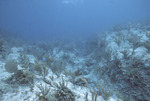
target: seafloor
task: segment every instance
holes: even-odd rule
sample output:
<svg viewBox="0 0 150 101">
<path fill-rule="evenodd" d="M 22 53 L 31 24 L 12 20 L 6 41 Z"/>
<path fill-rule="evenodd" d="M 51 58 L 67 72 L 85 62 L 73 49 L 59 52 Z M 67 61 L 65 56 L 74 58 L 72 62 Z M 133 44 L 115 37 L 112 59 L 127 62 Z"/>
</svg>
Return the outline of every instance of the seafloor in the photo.
<svg viewBox="0 0 150 101">
<path fill-rule="evenodd" d="M 150 24 L 130 24 L 123 26 L 120 25 L 113 27 L 111 30 L 100 33 L 86 40 L 66 40 L 39 42 L 28 42 L 12 36 L 7 35 L 5 31 L 0 31 L 0 101 L 150 101 Z"/>
</svg>

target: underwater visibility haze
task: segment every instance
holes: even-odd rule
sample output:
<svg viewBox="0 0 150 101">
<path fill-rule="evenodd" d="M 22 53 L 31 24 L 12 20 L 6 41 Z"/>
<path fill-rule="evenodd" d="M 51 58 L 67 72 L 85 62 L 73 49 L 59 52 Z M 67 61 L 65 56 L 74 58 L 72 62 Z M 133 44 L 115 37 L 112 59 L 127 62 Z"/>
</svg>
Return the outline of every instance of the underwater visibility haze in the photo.
<svg viewBox="0 0 150 101">
<path fill-rule="evenodd" d="M 0 101 L 150 101 L 150 0 L 0 0 Z"/>
<path fill-rule="evenodd" d="M 91 34 L 100 32 L 113 26 L 119 24 L 148 20 L 150 16 L 149 9 L 150 11 L 150 1 L 148 0 L 12 0 L 14 1 L 8 0 L 1 0 L 0 3 L 0 28 L 7 30 L 14 33 L 20 34 L 27 38 L 31 40 L 38 39 L 49 39 L 53 37 L 53 38 L 64 37 L 74 38 L 85 37 Z"/>
</svg>

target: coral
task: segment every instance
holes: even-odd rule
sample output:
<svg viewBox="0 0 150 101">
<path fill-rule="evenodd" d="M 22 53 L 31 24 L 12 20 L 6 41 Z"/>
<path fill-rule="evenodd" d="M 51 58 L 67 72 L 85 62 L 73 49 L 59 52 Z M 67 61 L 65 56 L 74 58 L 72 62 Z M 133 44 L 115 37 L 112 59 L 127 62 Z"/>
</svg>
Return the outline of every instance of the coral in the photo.
<svg viewBox="0 0 150 101">
<path fill-rule="evenodd" d="M 97 101 L 97 97 L 99 93 L 99 91 L 91 91 L 92 95 L 92 101 Z"/>
<path fill-rule="evenodd" d="M 45 78 L 44 77 L 43 81 L 52 87 L 53 87 L 52 82 L 49 80 Z"/>
<path fill-rule="evenodd" d="M 126 97 L 124 98 L 129 100 L 133 99 L 136 101 L 147 101 L 149 100 L 150 90 L 150 78 L 149 80 L 150 69 L 148 65 L 146 68 L 145 63 L 144 59 L 143 61 L 144 56 L 149 54 L 149 42 L 145 41 L 148 43 L 143 43 L 141 42 L 142 38 L 142 35 L 129 31 L 128 36 L 125 37 L 125 40 L 121 40 L 125 43 L 126 40 L 129 45 L 130 46 L 126 47 L 122 46 L 121 49 L 125 49 L 122 51 L 118 51 L 119 48 L 116 49 L 116 51 L 111 51 L 108 53 L 112 55 L 109 55 L 114 57 L 110 60 L 106 58 L 105 59 L 110 62 L 104 63 L 103 64 L 105 65 L 97 67 L 96 71 L 97 70 L 99 71 L 99 75 L 102 77 L 108 78 L 112 81 L 110 82 L 115 85 L 120 93 Z M 108 91 L 104 90 L 101 88 L 104 98 L 108 98 L 109 94 L 110 95 Z M 110 50 L 113 48 L 109 47 L 107 48 Z M 121 58 L 119 58 L 119 54 L 121 53 Z M 141 48 L 141 46 L 146 46 L 143 48 Z M 117 36 L 115 37 L 120 38 L 120 36 Z M 147 35 L 148 37 L 148 33 L 146 33 Z"/>
<path fill-rule="evenodd" d="M 83 74 L 82 70 L 81 69 L 77 69 L 74 73 L 74 76 L 79 76 Z"/>
<path fill-rule="evenodd" d="M 88 82 L 86 78 L 81 76 L 77 77 L 73 80 L 73 83 L 80 86 L 84 86 L 88 87 Z"/>
<path fill-rule="evenodd" d="M 50 56 L 46 55 L 43 57 L 43 63 L 49 67 L 52 71 L 54 73 L 58 76 L 63 72 L 65 68 L 63 63 L 65 62 L 63 61 L 62 60 L 61 58 L 57 59 L 54 58 L 54 56 Z M 37 63 L 36 61 L 35 63 Z"/>
<path fill-rule="evenodd" d="M 56 82 L 55 85 L 57 89 L 56 94 L 55 92 L 55 97 L 56 97 L 58 101 L 75 101 L 75 96 L 72 91 L 68 88 L 63 79 L 62 80 L 62 84 L 60 81 L 59 86 Z"/>
<path fill-rule="evenodd" d="M 43 76 L 43 78 L 44 80 L 47 74 L 48 76 L 48 71 L 47 66 L 45 62 L 40 62 L 36 60 L 35 59 L 35 63 L 34 68 L 37 73 L 42 76 Z"/>
<path fill-rule="evenodd" d="M 118 84 L 116 85 L 121 85 L 120 92 L 125 95 L 127 95 L 128 100 L 129 99 L 142 100 L 147 100 L 148 97 L 150 93 L 150 87 L 149 89 L 150 80 L 146 72 L 150 70 L 148 68 L 147 70 L 141 60 L 137 59 L 138 58 L 133 58 L 133 56 L 131 56 L 127 58 L 129 59 L 120 60 L 116 59 L 109 63 L 106 72 L 108 76 L 112 82 L 113 83 Z M 128 95 L 127 93 L 128 91 Z"/>
<path fill-rule="evenodd" d="M 133 59 L 131 60 L 130 61 L 126 67 L 122 68 L 123 74 L 120 74 L 120 77 L 126 81 L 126 83 L 127 83 L 125 88 L 122 88 L 122 92 L 125 93 L 126 93 L 127 89 L 128 91 L 129 95 L 130 93 L 129 98 L 130 96 L 136 100 L 147 100 L 150 98 L 148 97 L 150 94 L 150 86 L 149 88 L 150 81 L 148 71 L 150 70 L 149 68 L 145 68 L 144 64 L 141 61 L 134 58 L 134 61 Z M 117 80 L 119 81 L 118 78 Z"/>
<path fill-rule="evenodd" d="M 72 83 L 77 85 L 82 86 L 88 87 L 88 79 L 87 78 L 83 76 L 83 69 L 81 68 L 79 68 L 73 72 L 71 71 L 67 71 L 71 74 L 68 74 L 73 78 L 70 79 Z"/>
<path fill-rule="evenodd" d="M 13 60 L 8 60 L 5 64 L 5 70 L 10 73 L 16 73 L 18 70 L 17 66 L 18 66 L 17 62 L 16 62 Z"/>
<path fill-rule="evenodd" d="M 0 101 L 2 97 L 3 96 L 4 92 L 1 88 L 0 91 Z"/>
<path fill-rule="evenodd" d="M 149 50 L 147 51 L 150 51 L 150 33 L 146 31 L 145 34 L 145 35 L 148 39 L 144 42 L 143 41 L 142 45 Z"/>
<path fill-rule="evenodd" d="M 21 67 L 27 69 L 29 69 L 31 66 L 31 64 L 28 57 L 24 54 L 22 53 L 21 52 L 19 58 L 21 65 Z"/>
<path fill-rule="evenodd" d="M 105 84 L 107 83 L 103 84 L 96 84 L 96 88 L 99 89 L 97 91 L 99 95 L 100 95 L 107 101 L 109 98 L 110 97 L 113 95 L 113 91 L 107 88 L 110 88 Z"/>
<path fill-rule="evenodd" d="M 33 75 L 30 71 L 26 70 L 19 70 L 9 78 L 5 81 L 8 83 L 13 84 L 24 84 L 33 83 Z"/>
<path fill-rule="evenodd" d="M 91 90 L 92 96 L 92 100 L 89 100 L 91 101 L 97 101 L 97 97 L 99 93 L 99 91 L 94 91 L 96 90 L 92 91 Z M 88 92 L 86 92 L 85 99 L 85 101 L 89 101 L 88 95 Z"/>
<path fill-rule="evenodd" d="M 8 53 L 10 50 L 7 45 L 6 41 L 3 40 L 5 39 L 0 39 L 0 55 L 1 55 L 3 59 L 7 56 L 5 55 L 8 55 Z"/>
<path fill-rule="evenodd" d="M 56 72 L 56 75 L 60 75 L 64 69 L 65 68 L 63 64 L 63 61 L 59 61 L 59 60 L 55 62 L 54 63 L 51 69 L 55 74 Z"/>
<path fill-rule="evenodd" d="M 126 38 L 127 41 L 131 44 L 132 44 L 132 46 L 134 50 L 138 47 L 142 46 L 141 40 L 142 38 L 142 36 L 132 32 L 130 32 L 130 33 Z"/>
<path fill-rule="evenodd" d="M 97 64 L 94 64 L 95 69 L 93 69 L 95 73 L 100 79 L 104 79 L 105 84 L 108 85 L 112 84 L 111 88 L 115 88 L 122 96 L 120 97 L 125 98 L 125 101 L 135 100 L 136 101 L 149 101 L 150 97 L 150 77 L 149 79 L 150 71 L 150 66 L 149 62 L 150 52 L 150 36 L 149 31 L 141 30 L 143 29 L 130 28 L 130 25 L 129 28 L 120 30 L 119 31 L 111 32 L 107 33 L 109 34 L 106 38 L 103 43 L 107 43 L 105 47 L 102 49 L 105 51 L 100 51 L 97 45 L 95 52 L 91 57 L 92 59 L 97 61 Z M 100 87 L 102 88 L 99 90 L 102 94 L 101 95 L 106 99 L 107 99 L 113 94 L 108 90 L 104 89 L 104 87 Z M 100 54 L 102 55 L 98 57 L 103 57 L 98 59 L 96 57 Z M 100 43 L 102 39 L 99 38 Z M 111 44 L 114 43 L 116 44 Z"/>
<path fill-rule="evenodd" d="M 40 84 L 36 86 L 39 88 L 40 92 L 39 92 L 36 94 L 39 98 L 40 101 L 48 101 L 47 96 L 46 98 L 47 95 L 50 91 L 50 86 L 49 88 L 46 84 L 45 86 L 40 83 Z"/>
</svg>

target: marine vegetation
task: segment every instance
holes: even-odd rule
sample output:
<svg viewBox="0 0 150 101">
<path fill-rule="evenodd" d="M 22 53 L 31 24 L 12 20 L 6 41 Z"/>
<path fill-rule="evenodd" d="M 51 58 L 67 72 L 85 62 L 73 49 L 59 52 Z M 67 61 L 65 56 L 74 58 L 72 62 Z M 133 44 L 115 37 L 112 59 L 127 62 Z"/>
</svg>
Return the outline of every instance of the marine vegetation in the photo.
<svg viewBox="0 0 150 101">
<path fill-rule="evenodd" d="M 18 64 L 18 63 L 13 60 L 8 60 L 5 64 L 5 70 L 10 73 L 14 73 L 10 76 L 12 77 L 7 78 L 6 82 L 12 84 L 26 84 L 34 82 L 33 81 L 33 76 L 32 72 L 31 72 L 27 69 L 18 70 L 18 66 L 17 68 Z"/>
<path fill-rule="evenodd" d="M 6 71 L 10 73 L 16 73 L 18 71 L 18 67 L 16 66 L 18 66 L 17 62 L 16 62 L 13 60 L 9 60 L 5 63 L 5 67 L 4 65 Z"/>
<path fill-rule="evenodd" d="M 88 98 L 88 92 L 86 92 L 85 99 L 85 101 L 93 101 L 97 101 L 97 97 L 99 93 L 99 91 L 91 91 L 92 95 L 92 99 L 90 100 Z"/>
<path fill-rule="evenodd" d="M 30 71 L 26 70 L 19 70 L 15 73 L 5 81 L 10 84 L 26 84 L 33 83 L 33 77 L 34 77 L 32 73 Z"/>
<path fill-rule="evenodd" d="M 2 39 L 0 39 L 0 54 L 4 60 L 5 57 L 8 53 L 9 52 L 9 48 L 7 47 L 6 42 Z"/>
<path fill-rule="evenodd" d="M 121 29 L 123 30 L 111 32 L 112 34 L 109 33 L 109 35 L 106 41 L 107 44 L 105 49 L 105 53 L 109 54 L 108 55 L 107 57 L 105 56 L 101 58 L 101 62 L 99 63 L 95 69 L 95 73 L 101 77 L 106 78 L 106 80 L 110 79 L 111 83 L 115 86 L 113 87 L 118 90 L 124 97 L 125 101 L 128 100 L 130 101 L 131 99 L 134 101 L 149 101 L 150 91 L 150 80 L 149 76 L 150 72 L 149 55 L 149 46 L 147 46 L 149 38 L 149 33 L 144 31 L 145 30 L 139 29 L 140 34 L 139 32 L 137 35 L 137 32 L 133 30 Z"/>
<path fill-rule="evenodd" d="M 75 101 L 75 96 L 73 92 L 67 87 L 67 83 L 66 85 L 63 79 L 61 80 L 63 81 L 58 83 L 60 84 L 55 83 L 55 85 L 57 89 L 56 94 L 55 92 L 55 97 L 56 97 L 58 101 Z"/>
<path fill-rule="evenodd" d="M 126 28 L 122 29 L 122 27 L 116 28 L 112 31 L 101 33 L 104 35 L 99 35 L 90 40 L 86 40 L 82 46 L 80 44 L 79 46 L 74 43 L 70 44 L 73 46 L 62 45 L 64 44 L 57 42 L 58 45 L 54 45 L 50 46 L 51 49 L 48 48 L 49 44 L 30 44 L 26 46 L 20 47 L 14 46 L 11 50 L 10 54 L 6 55 L 6 59 L 0 57 L 0 62 L 1 74 L 5 74 L 0 83 L 2 88 L 6 83 L 8 87 L 17 86 L 21 89 L 17 89 L 15 93 L 13 92 L 14 88 L 10 90 L 0 88 L 0 101 L 3 97 L 7 100 L 4 93 L 11 92 L 7 94 L 12 97 L 16 92 L 16 97 L 28 100 L 41 101 L 82 101 L 101 101 L 100 98 L 103 101 L 114 101 L 111 99 L 115 99 L 119 101 L 150 101 L 150 40 L 150 31 L 146 31 L 147 28 L 131 28 L 131 26 L 127 26 Z M 4 42 L 0 40 L 0 52 L 3 51 Z M 61 78 L 62 74 L 64 76 Z M 13 97 L 14 101 L 15 97 Z"/>
<path fill-rule="evenodd" d="M 40 92 L 39 92 L 36 94 L 39 98 L 40 101 L 48 101 L 47 96 L 46 98 L 47 95 L 50 91 L 50 86 L 49 88 L 46 84 L 45 86 L 40 83 L 40 84 L 36 86 L 39 88 Z"/>
<path fill-rule="evenodd" d="M 35 62 L 34 66 L 33 66 L 35 71 L 37 74 L 42 76 L 44 80 L 45 78 L 48 74 L 48 71 L 46 63 L 41 61 L 35 60 Z"/>
<path fill-rule="evenodd" d="M 21 52 L 19 56 L 19 61 L 21 65 L 22 68 L 26 69 L 30 69 L 32 64 L 30 63 L 29 58 L 25 55 L 26 54 Z"/>
<path fill-rule="evenodd" d="M 69 72 L 73 74 L 71 74 L 72 79 L 71 80 L 72 83 L 77 85 L 82 86 L 88 87 L 88 80 L 85 76 L 84 78 L 83 71 L 82 69 L 77 69 L 76 71 L 72 73 L 71 71 Z"/>
</svg>

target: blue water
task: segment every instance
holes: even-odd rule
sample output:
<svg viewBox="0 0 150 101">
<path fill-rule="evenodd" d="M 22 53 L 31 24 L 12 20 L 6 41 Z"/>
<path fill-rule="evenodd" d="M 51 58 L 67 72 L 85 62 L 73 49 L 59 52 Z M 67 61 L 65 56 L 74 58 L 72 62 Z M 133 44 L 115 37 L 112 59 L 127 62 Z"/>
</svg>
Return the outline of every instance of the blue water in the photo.
<svg viewBox="0 0 150 101">
<path fill-rule="evenodd" d="M 149 58 L 150 50 L 150 0 L 0 0 L 0 71 L 1 76 L 0 85 L 0 101 L 8 101 L 7 98 L 18 99 L 13 95 L 17 95 L 19 99 L 32 99 L 36 96 L 37 99 L 45 99 L 44 97 L 36 95 L 31 97 L 26 94 L 27 90 L 23 89 L 19 94 L 14 93 L 15 89 L 11 84 L 18 84 L 17 87 L 23 87 L 22 82 L 27 83 L 31 82 L 35 87 L 37 80 L 39 83 L 44 81 L 47 84 L 51 84 L 46 81 L 49 75 L 51 75 L 51 81 L 53 85 L 56 81 L 61 78 L 60 74 L 64 73 L 68 79 L 67 82 L 69 81 L 74 85 L 83 86 L 87 86 L 86 89 L 93 91 L 92 98 L 95 90 L 99 90 L 98 96 L 102 96 L 106 100 L 109 96 L 124 99 L 124 101 L 149 101 L 150 89 L 150 78 L 149 80 L 150 70 Z M 14 72 L 15 76 L 13 74 L 10 79 L 5 73 L 10 71 L 9 70 L 5 70 L 8 59 L 16 60 L 15 66 L 10 65 L 9 69 L 17 68 L 16 63 L 19 64 L 19 68 Z M 29 82 L 26 78 L 28 74 L 24 76 L 22 70 L 26 70 L 32 73 L 35 78 L 28 78 Z M 49 74 L 46 78 L 46 69 L 52 72 L 58 76 L 58 79 L 53 78 L 53 74 Z M 83 93 L 79 91 L 75 92 L 76 97 L 82 99 L 78 92 Z M 72 91 L 79 90 L 74 86 Z M 67 97 L 62 94 L 64 98 L 69 98 Z M 37 91 L 33 90 L 32 94 Z M 12 39 L 11 36 L 15 36 Z M 9 89 L 10 86 L 13 89 Z M 53 82 L 52 78 L 55 79 Z M 21 73 L 23 76 L 20 76 Z"/>
<path fill-rule="evenodd" d="M 85 38 L 95 33 L 98 33 L 109 28 L 110 28 L 115 25 L 120 24 L 132 22 L 146 21 L 149 20 L 150 16 L 150 0 L 0 0 L 0 28 L 8 31 L 14 33 L 16 33 L 23 36 L 23 38 L 31 40 L 48 40 L 60 38 L 67 38 L 71 39 L 80 38 Z"/>
</svg>

